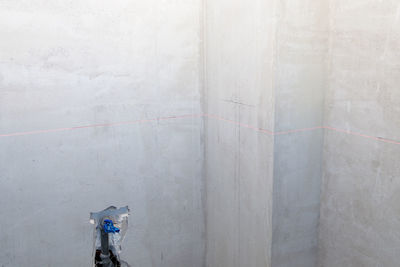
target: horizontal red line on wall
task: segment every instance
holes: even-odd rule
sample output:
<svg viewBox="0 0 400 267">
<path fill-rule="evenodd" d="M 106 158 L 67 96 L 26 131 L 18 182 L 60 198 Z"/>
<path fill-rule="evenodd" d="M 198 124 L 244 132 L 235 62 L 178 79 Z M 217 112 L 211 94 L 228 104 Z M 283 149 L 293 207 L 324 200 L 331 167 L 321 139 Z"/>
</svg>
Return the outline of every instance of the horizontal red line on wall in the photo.
<svg viewBox="0 0 400 267">
<path fill-rule="evenodd" d="M 286 135 L 294 133 L 297 133 L 317 130 L 321 129 L 325 129 L 343 133 L 347 134 L 361 137 L 378 141 L 393 144 L 400 145 L 399 141 L 392 140 L 385 138 L 380 137 L 376 137 L 368 135 L 350 131 L 332 127 L 326 126 L 318 126 L 307 128 L 303 128 L 284 131 L 281 131 L 273 132 L 269 130 L 261 128 L 259 128 L 246 124 L 241 123 L 236 121 L 227 119 L 214 115 L 205 114 L 204 116 L 217 119 L 220 120 L 230 122 L 243 127 L 253 129 L 262 132 L 266 133 L 272 136 Z"/>
<path fill-rule="evenodd" d="M 31 135 L 47 133 L 60 132 L 67 131 L 90 128 L 107 127 L 123 125 L 130 125 L 135 124 L 148 123 L 158 121 L 189 118 L 204 117 L 216 119 L 222 121 L 228 122 L 241 127 L 246 128 L 265 133 L 271 136 L 275 136 L 312 131 L 321 129 L 325 129 L 343 133 L 364 138 L 370 139 L 391 144 L 400 145 L 400 141 L 391 140 L 386 138 L 372 136 L 364 134 L 341 129 L 328 126 L 318 126 L 307 128 L 294 129 L 285 131 L 280 131 L 274 132 L 267 129 L 260 128 L 255 126 L 243 123 L 216 115 L 208 114 L 187 114 L 185 115 L 179 115 L 175 116 L 161 117 L 150 119 L 143 119 L 139 120 L 109 123 L 94 124 L 79 126 L 62 128 L 48 129 L 39 130 L 33 131 L 26 131 L 4 134 L 0 134 L 0 137 L 11 137 Z"/>
<path fill-rule="evenodd" d="M 145 119 L 130 121 L 118 122 L 110 123 L 94 124 L 88 125 L 78 126 L 63 128 L 48 129 L 32 131 L 18 132 L 6 134 L 0 134 L 0 137 L 7 137 L 18 136 L 31 135 L 45 133 L 59 132 L 89 128 L 107 127 L 123 125 L 129 125 L 147 123 L 158 121 L 162 121 L 176 119 L 190 118 L 199 117 L 203 117 L 203 114 L 197 114 L 199 115 L 192 114 L 188 114 L 190 115 L 184 115 L 164 117 L 160 117 L 151 119 Z"/>
</svg>

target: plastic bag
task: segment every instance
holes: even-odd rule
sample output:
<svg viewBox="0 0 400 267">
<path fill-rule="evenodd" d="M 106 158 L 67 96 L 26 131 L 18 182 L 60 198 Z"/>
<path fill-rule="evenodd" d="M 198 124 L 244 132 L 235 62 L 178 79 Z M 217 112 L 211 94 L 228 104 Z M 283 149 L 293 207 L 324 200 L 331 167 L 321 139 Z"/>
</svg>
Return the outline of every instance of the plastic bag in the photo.
<svg viewBox="0 0 400 267">
<path fill-rule="evenodd" d="M 115 264 L 115 266 L 130 266 L 119 259 L 119 255 L 122 249 L 121 245 L 123 241 L 127 231 L 128 227 L 128 222 L 129 210 L 128 206 L 117 209 L 114 205 L 104 210 L 99 212 L 95 212 L 90 214 L 90 222 L 95 225 L 94 234 L 93 254 L 92 256 L 93 262 L 92 266 L 96 267 L 96 262 L 98 262 L 102 248 L 101 240 L 102 230 L 104 226 L 106 220 L 110 220 L 114 227 L 119 228 L 115 231 L 108 233 L 108 241 L 110 253 L 112 260 L 121 264 Z"/>
</svg>

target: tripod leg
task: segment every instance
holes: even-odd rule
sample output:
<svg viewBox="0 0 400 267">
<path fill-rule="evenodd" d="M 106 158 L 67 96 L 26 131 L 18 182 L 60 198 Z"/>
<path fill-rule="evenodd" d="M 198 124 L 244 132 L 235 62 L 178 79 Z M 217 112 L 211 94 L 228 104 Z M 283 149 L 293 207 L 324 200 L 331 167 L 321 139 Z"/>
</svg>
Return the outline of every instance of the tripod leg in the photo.
<svg viewBox="0 0 400 267">
<path fill-rule="evenodd" d="M 102 267 L 113 267 L 113 263 L 111 262 L 109 248 L 109 238 L 108 233 L 106 233 L 102 228 L 101 233 L 101 253 L 100 258 L 101 256 L 101 261 Z"/>
</svg>

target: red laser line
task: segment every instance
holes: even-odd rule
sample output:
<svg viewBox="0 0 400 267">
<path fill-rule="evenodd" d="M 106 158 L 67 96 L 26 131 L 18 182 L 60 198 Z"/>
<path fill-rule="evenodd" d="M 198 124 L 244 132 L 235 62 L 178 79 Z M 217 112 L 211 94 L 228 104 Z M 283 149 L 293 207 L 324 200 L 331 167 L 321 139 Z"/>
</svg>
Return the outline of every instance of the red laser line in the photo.
<svg viewBox="0 0 400 267">
<path fill-rule="evenodd" d="M 150 119 L 146 119 L 131 121 L 119 122 L 111 123 L 95 124 L 79 126 L 63 128 L 48 129 L 32 131 L 20 132 L 11 133 L 7 134 L 0 134 L 0 137 L 7 137 L 18 136 L 31 135 L 45 133 L 57 132 L 82 129 L 88 128 L 92 128 L 112 126 L 135 124 L 147 123 L 157 121 L 176 119 L 188 118 L 201 117 L 204 115 L 200 114 L 189 114 L 187 115 L 172 116 L 166 117 L 162 117 Z"/>
<path fill-rule="evenodd" d="M 341 129 L 327 126 L 319 126 L 308 128 L 296 129 L 285 131 L 272 132 L 272 131 L 265 129 L 259 128 L 246 124 L 241 123 L 233 120 L 228 119 L 215 115 L 205 114 L 204 116 L 217 119 L 220 120 L 225 121 L 241 126 L 245 128 L 253 129 L 262 132 L 264 132 L 270 135 L 274 136 L 291 134 L 292 133 L 296 133 L 316 130 L 320 129 L 324 129 L 331 130 L 348 134 L 374 140 L 392 144 L 400 145 L 400 141 L 391 140 L 386 138 L 376 137 L 364 134 L 354 132 Z"/>
<path fill-rule="evenodd" d="M 387 143 L 393 144 L 400 145 L 400 141 L 391 140 L 386 138 L 376 137 L 368 135 L 350 131 L 332 127 L 328 126 L 321 126 L 283 131 L 273 132 L 269 130 L 242 123 L 234 120 L 228 119 L 222 117 L 217 115 L 207 114 L 187 114 L 185 115 L 172 116 L 166 117 L 162 117 L 150 119 L 144 119 L 132 121 L 119 122 L 111 123 L 95 124 L 79 126 L 63 128 L 49 129 L 32 131 L 20 132 L 5 134 L 0 134 L 0 137 L 7 137 L 18 136 L 31 135 L 45 133 L 57 132 L 73 130 L 81 129 L 114 126 L 147 123 L 156 121 L 187 118 L 204 117 L 213 118 L 221 121 L 225 121 L 242 127 L 265 133 L 272 136 L 285 135 L 289 134 L 316 130 L 321 129 L 325 129 L 348 134 Z"/>
<path fill-rule="evenodd" d="M 215 115 L 208 114 L 204 114 L 205 117 L 214 118 L 223 121 L 229 122 L 236 125 L 241 126 L 245 128 L 253 129 L 254 130 L 266 133 L 270 135 L 274 135 L 274 133 L 273 132 L 266 129 L 260 128 L 246 124 L 241 123 L 233 120 L 228 119 Z"/>
<path fill-rule="evenodd" d="M 400 142 L 392 140 L 386 138 L 376 137 L 359 133 L 354 132 L 337 128 L 326 126 L 322 128 L 335 131 L 345 133 L 347 134 L 361 137 L 374 140 L 383 142 L 393 144 L 400 145 Z"/>
<path fill-rule="evenodd" d="M 300 132 L 311 131 L 325 128 L 322 126 L 317 126 L 315 127 L 307 128 L 297 129 L 285 131 L 275 132 L 274 135 L 284 135 L 292 133 L 296 133 Z"/>
</svg>

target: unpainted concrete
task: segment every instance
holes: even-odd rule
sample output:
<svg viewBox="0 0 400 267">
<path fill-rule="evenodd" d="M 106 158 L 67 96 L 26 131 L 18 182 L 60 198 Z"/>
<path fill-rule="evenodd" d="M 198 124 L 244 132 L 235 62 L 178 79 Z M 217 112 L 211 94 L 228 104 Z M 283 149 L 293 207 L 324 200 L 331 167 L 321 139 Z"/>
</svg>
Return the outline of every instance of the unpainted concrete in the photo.
<svg viewBox="0 0 400 267">
<path fill-rule="evenodd" d="M 174 267 L 203 266 L 204 252 L 204 220 L 201 194 L 203 151 L 201 140 L 203 125 L 202 118 L 180 120 L 156 121 L 148 124 L 90 128 L 63 132 L 0 138 L 0 238 L 0 266 L 90 266 L 93 234 L 88 212 L 101 210 L 110 205 L 127 205 L 131 208 L 130 225 L 122 257 L 133 266 L 167 266 Z M 200 96 L 200 1 L 120 1 L 7 1 L 0 1 L 0 134 L 8 133 L 136 120 L 174 115 L 201 113 Z"/>
<path fill-rule="evenodd" d="M 209 267 L 271 266 L 272 206 L 273 137 L 226 121 L 209 118 L 206 125 L 206 187 L 207 251 L 206 262 Z M 206 4 L 206 88 L 206 112 L 220 117 L 266 129 L 273 129 L 274 104 L 272 79 L 273 75 L 274 13 L 274 1 L 262 1 L 224 0 L 218 1 L 208 0 Z"/>
<path fill-rule="evenodd" d="M 399 146 L 329 130 L 318 130 L 285 135 L 270 135 L 253 129 L 261 128 L 275 132 L 324 125 L 399 141 L 400 109 L 399 51 L 400 5 L 396 0 L 314 1 L 287 0 L 283 1 L 205 0 L 181 1 L 35 1 L 6 1 L 0 3 L 0 118 L 0 133 L 7 133 L 141 119 L 180 114 L 200 114 L 203 105 L 206 113 L 223 119 L 206 119 L 204 138 L 202 117 L 114 127 L 100 127 L 54 133 L 0 138 L 0 175 L 2 211 L 0 255 L 1 265 L 9 266 L 89 266 L 92 243 L 91 227 L 88 223 L 88 211 L 99 210 L 109 205 L 128 205 L 132 208 L 131 225 L 122 256 L 136 266 L 197 266 L 222 267 L 315 266 L 318 252 L 319 266 L 398 266 L 399 228 Z M 321 216 L 319 220 L 319 196 L 322 165 L 323 169 Z M 205 89 L 203 102 L 201 92 L 203 83 Z M 324 142 L 323 161 L 320 153 Z M 322 98 L 327 89 L 325 105 Z"/>
<path fill-rule="evenodd" d="M 310 1 L 258 1 L 250 3 L 246 1 L 207 1 L 206 18 L 206 91 L 207 113 L 232 120 L 238 124 L 211 119 L 207 120 L 206 131 L 207 235 L 207 266 L 315 266 L 317 259 L 317 244 L 321 174 L 322 131 L 280 136 L 273 136 L 239 126 L 241 124 L 276 132 L 321 125 L 323 117 L 323 97 L 325 85 L 327 41 L 327 4 Z"/>
<path fill-rule="evenodd" d="M 398 266 L 400 261 L 398 251 L 400 244 L 400 169 L 399 164 L 400 146 L 364 138 L 356 135 L 349 135 L 328 130 L 325 134 L 324 157 L 324 177 L 322 191 L 321 213 L 319 243 L 319 266 L 326 267 L 346 266 L 353 267 Z M 374 1 L 370 0 L 338 1 L 330 2 L 330 42 L 329 85 L 327 93 L 325 110 L 326 114 L 325 124 L 338 128 L 396 141 L 400 141 L 400 86 L 400 3 L 396 1 Z"/>
<path fill-rule="evenodd" d="M 328 43 L 328 2 L 311 0 L 286 0 L 278 1 L 277 12 L 275 59 L 275 132 L 289 131 L 295 129 L 311 128 L 323 124 L 324 94 L 326 83 L 326 63 Z M 274 143 L 273 235 L 272 244 L 272 267 L 311 267 L 317 264 L 319 210 L 320 206 L 320 192 L 322 172 L 322 147 L 323 129 L 317 129 L 313 131 L 299 132 L 275 136 Z"/>
</svg>

